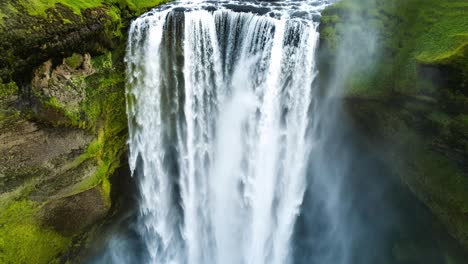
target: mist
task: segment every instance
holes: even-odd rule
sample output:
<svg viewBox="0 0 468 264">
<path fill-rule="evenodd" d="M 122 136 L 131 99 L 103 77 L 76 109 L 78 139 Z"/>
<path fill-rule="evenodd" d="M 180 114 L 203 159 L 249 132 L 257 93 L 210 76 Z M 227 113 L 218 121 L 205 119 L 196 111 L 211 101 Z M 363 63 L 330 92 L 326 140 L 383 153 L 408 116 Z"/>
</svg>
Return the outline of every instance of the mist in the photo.
<svg viewBox="0 0 468 264">
<path fill-rule="evenodd" d="M 321 88 L 314 94 L 315 102 L 308 113 L 313 122 L 309 132 L 313 146 L 309 157 L 308 184 L 300 216 L 297 223 L 294 237 L 295 263 L 334 263 L 338 264 L 405 263 L 445 263 L 445 249 L 439 248 L 437 235 L 450 240 L 446 235 L 440 235 L 441 227 L 425 206 L 421 204 L 400 179 L 390 158 L 385 143 L 366 138 L 373 131 L 362 131 L 350 115 L 346 102 L 353 99 L 352 87 L 357 85 L 373 72 L 382 51 L 379 45 L 379 31 L 370 22 L 369 18 L 363 15 L 377 5 L 376 1 L 363 0 L 345 16 L 337 33 L 339 40 L 332 56 L 320 54 L 326 48 L 322 47 L 317 55 L 322 73 L 317 85 Z M 422 249 L 410 258 L 398 249 L 400 244 L 409 245 L 418 245 Z M 438 234 L 431 236 L 431 232 Z"/>
</svg>

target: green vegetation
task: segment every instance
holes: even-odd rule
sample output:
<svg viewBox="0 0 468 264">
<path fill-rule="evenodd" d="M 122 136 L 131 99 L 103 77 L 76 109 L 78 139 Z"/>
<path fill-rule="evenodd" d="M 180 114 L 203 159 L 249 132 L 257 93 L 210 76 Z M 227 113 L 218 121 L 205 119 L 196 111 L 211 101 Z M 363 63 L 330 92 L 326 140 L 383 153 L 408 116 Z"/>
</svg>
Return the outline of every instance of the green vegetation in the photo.
<svg viewBox="0 0 468 264">
<path fill-rule="evenodd" d="M 97 74 L 89 77 L 88 84 L 88 94 L 93 100 L 86 102 L 83 108 L 91 120 L 95 119 L 92 126 L 98 135 L 97 139 L 101 149 L 96 154 L 99 167 L 96 178 L 101 180 L 106 191 L 109 195 L 109 178 L 120 165 L 120 160 L 122 155 L 125 150 L 125 145 L 127 134 L 127 121 L 125 105 L 125 88 L 124 66 L 121 60 L 123 53 L 123 49 L 119 55 L 119 50 L 113 53 L 109 53 L 93 60 L 93 66 L 98 70 Z M 102 117 L 99 121 L 98 117 Z"/>
<path fill-rule="evenodd" d="M 18 93 L 18 88 L 15 82 L 11 82 L 4 84 L 3 85 L 0 81 L 0 100 L 4 98 L 5 98 L 9 97 Z"/>
<path fill-rule="evenodd" d="M 321 77 L 327 80 L 331 71 L 338 66 L 333 64 L 350 28 L 357 25 L 370 31 L 377 41 L 377 51 L 371 66 L 352 65 L 352 73 L 345 82 L 344 96 L 349 100 L 347 106 L 357 126 L 362 128 L 363 133 L 373 133 L 367 137 L 376 145 L 385 144 L 391 160 L 397 167 L 398 173 L 411 190 L 430 208 L 445 225 L 452 235 L 468 248 L 468 179 L 466 171 L 468 154 L 468 2 L 463 0 L 343 0 L 323 11 L 321 30 L 321 48 L 324 58 L 321 63 L 324 70 Z"/>
<path fill-rule="evenodd" d="M 396 0 L 392 1 L 376 0 L 344 0 L 326 10 L 322 19 L 322 38 L 332 48 L 336 49 L 337 45 L 347 26 L 355 16 L 366 21 L 367 26 L 374 30 L 378 39 L 378 66 L 365 81 L 355 82 L 350 91 L 360 94 L 370 94 L 377 96 L 392 93 L 414 94 L 418 93 L 433 94 L 437 91 L 431 82 L 420 78 L 420 65 L 448 65 L 464 73 L 464 82 L 466 86 L 468 63 L 467 57 L 468 33 L 468 21 L 466 17 L 468 10 L 468 2 L 464 0 Z"/>
<path fill-rule="evenodd" d="M 128 6 L 130 10 L 131 10 L 136 14 L 140 14 L 152 7 L 171 1 L 172 0 L 115 0 L 121 5 Z"/>
<path fill-rule="evenodd" d="M 77 168 L 85 162 L 92 160 L 97 166 L 96 172 L 77 184 L 67 193 L 61 195 L 64 197 L 77 194 L 90 189 L 96 186 L 100 187 L 102 194 L 109 207 L 111 202 L 110 197 L 111 188 L 110 177 L 119 166 L 125 149 L 127 123 L 125 109 L 125 85 L 124 66 L 122 61 L 124 49 L 119 48 L 112 52 L 108 52 L 91 60 L 95 73 L 81 80 L 85 83 L 87 97 L 80 105 L 78 111 L 71 112 L 54 97 L 46 98 L 38 97 L 48 109 L 52 109 L 65 118 L 50 122 L 56 126 L 70 126 L 88 130 L 96 135 L 96 139 L 89 144 L 85 152 L 73 161 L 69 169 Z M 27 198 L 29 194 L 41 180 L 39 174 L 31 178 L 31 184 L 23 183 L 17 192 L 0 195 L 0 263 L 53 263 L 70 247 L 73 236 L 65 236 L 40 225 L 38 215 L 44 203 L 31 201 Z M 70 66 L 75 68 L 81 64 L 81 59 L 75 59 L 82 55 L 74 55 L 64 61 Z M 6 96 L 17 92 L 17 86 L 13 83 L 5 86 L 1 93 Z"/>
<path fill-rule="evenodd" d="M 420 199 L 426 203 L 461 241 L 467 244 L 468 225 L 466 219 L 468 210 L 468 181 L 457 159 L 468 152 L 468 18 L 468 2 L 464 0 L 343 0 L 324 11 L 321 29 L 322 44 L 329 48 L 332 57 L 341 43 L 346 27 L 358 18 L 363 19 L 376 34 L 379 49 L 376 66 L 370 71 L 356 71 L 349 80 L 347 94 L 357 97 L 376 99 L 359 103 L 360 110 L 353 110 L 355 115 L 362 114 L 369 131 L 379 129 L 378 134 L 397 149 L 396 159 L 404 179 Z M 77 168 L 87 162 L 98 165 L 93 175 L 73 186 L 64 196 L 74 195 L 98 186 L 109 203 L 111 187 L 110 177 L 119 166 L 125 148 L 126 132 L 124 56 L 125 31 L 131 18 L 167 0 L 7 0 L 0 3 L 0 77 L 8 83 L 0 85 L 0 101 L 18 93 L 17 83 L 24 88 L 32 81 L 28 78 L 34 69 L 48 59 L 60 61 L 65 57 L 65 63 L 73 69 L 82 65 L 82 53 L 93 53 L 92 64 L 95 73 L 89 76 L 76 78 L 64 88 L 85 87 L 86 96 L 75 109 L 60 103 L 57 97 L 37 97 L 51 112 L 47 112 L 44 120 L 55 125 L 84 129 L 96 136 L 83 154 L 71 163 L 71 168 Z M 38 215 L 45 202 L 28 200 L 28 196 L 41 180 L 44 173 L 30 169 L 33 176 L 12 192 L 0 195 L 0 263 L 54 263 L 70 246 L 75 236 L 65 236 L 42 226 L 38 221 Z M 439 84 L 422 73 L 423 67 L 433 67 L 457 82 Z M 8 118 L 0 110 L 0 125 Z M 8 116 L 18 120 L 20 114 L 16 113 Z"/>
<path fill-rule="evenodd" d="M 22 7 L 26 9 L 29 14 L 33 16 L 46 16 L 46 10 L 53 7 L 57 4 L 61 4 L 65 6 L 70 8 L 75 14 L 80 14 L 83 9 L 93 8 L 98 7 L 102 5 L 104 1 L 102 0 L 20 0 L 19 2 Z"/>
<path fill-rule="evenodd" d="M 56 6 L 58 4 L 62 5 L 70 9 L 75 15 L 81 15 L 81 12 L 86 9 L 90 9 L 99 8 L 105 6 L 113 6 L 118 7 L 123 10 L 128 8 L 134 15 L 138 15 L 151 8 L 169 1 L 170 0 L 16 0 L 10 0 L 0 5 L 0 25 L 3 18 L 9 16 L 6 14 L 18 13 L 22 10 L 24 10 L 31 16 L 35 16 L 47 18 L 48 16 L 47 11 L 53 10 Z M 66 17 L 63 21 L 67 21 Z"/>
<path fill-rule="evenodd" d="M 18 88 L 15 82 L 9 82 L 11 83 L 4 84 L 0 83 L 0 129 L 2 126 L 6 126 L 11 122 L 19 118 L 19 113 L 20 112 L 15 109 L 11 109 L 7 107 L 8 102 L 17 95 L 18 95 Z"/>
<path fill-rule="evenodd" d="M 65 59 L 65 63 L 69 66 L 74 69 L 79 67 L 82 63 L 82 56 L 80 54 L 74 53 L 73 55 Z"/>
<path fill-rule="evenodd" d="M 71 193 L 78 193 L 101 184 L 108 198 L 110 194 L 110 185 L 109 178 L 120 165 L 120 160 L 122 155 L 125 150 L 125 146 L 127 123 L 125 105 L 125 72 L 122 58 L 124 50 L 121 48 L 113 52 L 108 52 L 102 55 L 92 59 L 92 65 L 95 73 L 83 79 L 86 89 L 86 97 L 79 107 L 79 111 L 70 111 L 67 106 L 59 103 L 55 97 L 48 98 L 43 101 L 44 106 L 65 117 L 65 119 L 51 120 L 45 120 L 55 126 L 70 126 L 88 130 L 96 135 L 96 139 L 89 145 L 86 151 L 75 161 L 73 166 L 76 167 L 90 159 L 94 159 L 98 165 L 98 169 L 93 177 L 88 178 L 79 184 L 79 186 Z M 82 55 L 75 55 L 69 58 L 71 60 Z M 68 58 L 64 61 L 69 65 L 74 62 L 67 62 Z M 80 63 L 82 60 L 76 59 L 75 61 Z"/>
<path fill-rule="evenodd" d="M 468 246 L 466 235 L 468 231 L 468 222 L 466 216 L 468 209 L 468 179 L 464 170 L 460 154 L 464 153 L 449 144 L 460 147 L 458 142 L 462 139 L 466 139 L 467 127 L 452 128 L 456 126 L 464 126 L 465 115 L 453 118 L 443 113 L 434 110 L 434 105 L 430 103 L 411 100 L 402 100 L 388 99 L 386 100 L 360 100 L 348 102 L 347 107 L 356 120 L 356 125 L 362 129 L 375 145 L 389 144 L 385 150 L 389 155 L 389 159 L 396 171 L 418 198 L 426 204 L 445 225 L 452 235 L 458 239 L 463 245 Z"/>
<path fill-rule="evenodd" d="M 37 215 L 42 204 L 21 198 L 27 195 L 32 189 L 35 182 L 33 181 L 28 184 L 24 184 L 20 192 L 11 194 L 3 194 L 0 198 L 0 229 L 0 263 L 10 264 L 49 263 L 54 259 L 70 245 L 71 239 L 63 236 L 52 230 L 42 227 L 37 221 Z M 12 197 L 5 197 L 5 195 L 9 195 Z"/>
<path fill-rule="evenodd" d="M 52 201 L 79 194 L 98 186 L 110 208 L 111 177 L 120 164 L 122 156 L 126 149 L 127 127 L 125 104 L 125 67 L 123 61 L 125 50 L 125 31 L 131 18 L 165 1 L 165 0 L 9 0 L 0 2 L 0 50 L 3 55 L 0 59 L 0 76 L 7 84 L 0 84 L 0 101 L 25 91 L 29 85 L 35 69 L 45 61 L 51 58 L 55 62 L 62 61 L 72 69 L 80 69 L 85 67 L 82 54 L 91 53 L 93 73 L 73 76 L 63 88 L 75 95 L 74 90 L 80 93 L 84 88 L 86 96 L 77 104 L 63 104 L 63 97 L 46 96 L 38 90 L 30 91 L 29 99 L 43 107 L 41 117 L 26 108 L 21 117 L 18 111 L 0 109 L 0 126 L 13 117 L 17 121 L 25 117 L 56 126 L 76 128 L 86 130 L 96 136 L 82 154 L 66 165 L 69 171 L 80 173 L 80 168 L 91 168 L 91 174 L 79 182 L 68 181 L 44 183 L 50 173 L 31 170 L 19 187 L 7 193 L 0 194 L 0 263 L 58 263 L 81 234 L 65 235 L 43 226 L 41 210 Z M 59 188 L 60 194 L 56 197 L 43 197 L 42 201 L 31 200 L 32 195 L 45 183 L 46 188 Z M 71 70 L 65 73 L 72 75 L 76 73 Z"/>
<path fill-rule="evenodd" d="M 94 178 L 86 182 L 83 182 L 83 188 L 88 188 L 94 185 L 102 183 L 107 194 L 110 194 L 109 178 L 120 165 L 120 160 L 122 155 L 125 150 L 125 146 L 127 123 L 125 105 L 125 93 L 124 89 L 125 85 L 124 66 L 121 60 L 123 53 L 122 49 L 119 56 L 119 51 L 109 53 L 93 59 L 92 63 L 97 72 L 86 79 L 88 99 L 83 104 L 82 108 L 87 119 L 86 125 L 97 134 L 97 140 L 89 147 L 87 152 L 89 156 L 93 156 L 97 159 L 98 169 Z"/>
<path fill-rule="evenodd" d="M 169 1 L 166 0 L 43 0 L 8 0 L 0 2 L 0 51 L 2 55 L 0 59 L 0 78 L 5 82 L 14 81 L 22 85 L 27 83 L 33 69 L 49 58 L 59 59 L 58 56 L 62 55 L 66 57 L 76 53 L 82 54 L 88 52 L 95 54 L 102 54 L 107 50 L 111 50 L 123 40 L 130 20 L 153 7 Z"/>
</svg>

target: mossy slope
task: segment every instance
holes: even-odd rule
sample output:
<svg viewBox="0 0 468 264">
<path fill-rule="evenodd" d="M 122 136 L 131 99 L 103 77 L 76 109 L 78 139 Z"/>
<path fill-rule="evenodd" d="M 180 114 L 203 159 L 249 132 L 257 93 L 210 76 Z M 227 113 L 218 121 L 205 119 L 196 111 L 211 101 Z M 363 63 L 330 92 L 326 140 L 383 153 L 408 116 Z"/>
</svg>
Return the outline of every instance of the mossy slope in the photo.
<svg viewBox="0 0 468 264">
<path fill-rule="evenodd" d="M 60 234 L 53 230 L 41 227 L 37 220 L 38 205 L 33 202 L 25 200 L 21 200 L 12 203 L 2 208 L 0 215 L 0 225 L 3 225 L 0 229 L 0 262 L 5 264 L 22 263 L 54 263 L 50 261 L 57 257 L 56 254 L 66 249 L 70 244 L 70 239 Z"/>
<path fill-rule="evenodd" d="M 354 120 L 355 125 L 362 130 L 372 144 L 385 145 L 391 161 L 401 177 L 415 194 L 440 218 L 452 235 L 468 249 L 468 64 L 467 56 L 468 48 L 468 1 L 462 0 L 343 0 L 324 11 L 321 28 L 321 47 L 323 72 L 328 73 L 334 68 L 335 55 L 349 25 L 356 16 L 363 21 L 366 27 L 372 29 L 377 40 L 377 52 L 374 56 L 373 66 L 352 76 L 345 81 L 343 95 L 346 99 L 346 106 Z M 327 73 L 321 77 L 327 82 Z"/>
<path fill-rule="evenodd" d="M 343 0 L 325 10 L 321 25 L 322 41 L 333 50 L 337 48 L 336 44 L 347 29 L 346 23 L 355 16 L 366 21 L 368 27 L 375 31 L 379 49 L 376 55 L 377 67 L 373 70 L 371 78 L 363 82 L 357 82 L 347 91 L 361 95 L 387 95 L 391 93 L 416 94 L 423 93 L 433 95 L 438 92 L 435 86 L 421 77 L 422 65 L 444 65 L 450 67 L 451 77 L 457 79 L 457 85 L 466 87 L 466 67 L 468 63 L 466 56 L 468 41 L 468 22 L 466 18 L 468 11 L 468 2 L 463 0 L 410 0 L 406 1 L 400 0 Z"/>
</svg>

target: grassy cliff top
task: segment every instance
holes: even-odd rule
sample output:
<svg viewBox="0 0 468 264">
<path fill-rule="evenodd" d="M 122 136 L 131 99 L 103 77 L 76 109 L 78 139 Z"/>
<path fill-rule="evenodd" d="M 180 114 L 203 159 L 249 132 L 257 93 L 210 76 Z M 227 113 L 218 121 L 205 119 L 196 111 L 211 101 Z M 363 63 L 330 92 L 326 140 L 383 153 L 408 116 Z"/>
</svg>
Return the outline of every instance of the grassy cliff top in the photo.
<svg viewBox="0 0 468 264">
<path fill-rule="evenodd" d="M 468 18 L 468 1 L 464 0 L 344 0 L 324 10 L 322 22 L 322 39 L 333 47 L 339 42 L 347 23 L 354 17 L 365 22 L 376 34 L 378 50 L 377 54 L 380 67 L 374 69 L 379 77 L 377 85 L 374 81 L 362 80 L 358 81 L 353 90 L 381 95 L 385 95 L 390 91 L 407 94 L 424 93 L 431 93 L 435 91 L 425 82 L 419 82 L 418 77 L 421 65 L 445 65 L 465 75 L 465 81 L 468 74 Z M 374 88 L 380 86 L 379 91 Z"/>
<path fill-rule="evenodd" d="M 55 8 L 58 3 L 70 9 L 75 14 L 80 15 L 83 10 L 97 8 L 105 6 L 115 6 L 122 9 L 127 9 L 135 15 L 140 14 L 150 8 L 169 1 L 167 0 L 7 0 L 0 4 L 0 26 L 2 25 L 3 19 L 12 15 L 17 15 L 26 12 L 28 15 L 33 16 L 47 18 L 48 16 L 47 11 Z"/>
</svg>

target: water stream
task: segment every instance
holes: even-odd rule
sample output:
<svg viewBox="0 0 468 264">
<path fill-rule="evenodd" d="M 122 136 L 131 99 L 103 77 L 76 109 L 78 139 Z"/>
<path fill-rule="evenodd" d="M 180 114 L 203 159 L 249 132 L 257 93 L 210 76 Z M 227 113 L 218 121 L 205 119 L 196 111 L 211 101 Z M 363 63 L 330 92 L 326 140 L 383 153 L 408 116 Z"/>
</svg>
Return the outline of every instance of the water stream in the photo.
<svg viewBox="0 0 468 264">
<path fill-rule="evenodd" d="M 254 3 L 247 4 L 222 2 L 193 5 L 189 3 L 181 3 L 155 10 L 135 20 L 130 29 L 127 58 L 129 82 L 127 93 L 130 136 L 130 168 L 138 177 L 141 196 L 139 221 L 152 263 L 285 263 L 290 255 L 290 240 L 306 187 L 305 169 L 314 138 L 307 136 L 308 130 L 314 130 L 314 116 L 308 112 L 314 107 L 315 53 L 318 41 L 317 20 L 320 10 L 326 6 L 324 1 L 300 2 L 300 13 L 292 3 L 286 6 Z M 250 12 L 236 12 L 240 7 Z"/>
</svg>

